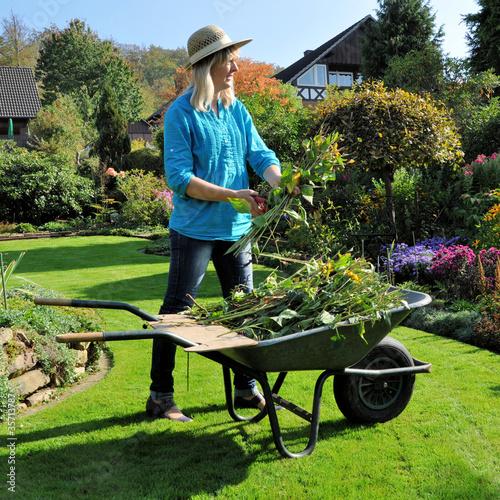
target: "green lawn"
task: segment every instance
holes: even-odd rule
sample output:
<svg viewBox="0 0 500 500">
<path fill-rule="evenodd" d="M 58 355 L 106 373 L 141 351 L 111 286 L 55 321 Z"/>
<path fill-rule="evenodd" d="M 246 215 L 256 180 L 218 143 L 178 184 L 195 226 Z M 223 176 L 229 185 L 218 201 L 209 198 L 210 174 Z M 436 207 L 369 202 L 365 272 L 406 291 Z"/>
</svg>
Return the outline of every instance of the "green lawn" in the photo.
<svg viewBox="0 0 500 500">
<path fill-rule="evenodd" d="M 403 343 L 414 357 L 434 363 L 432 374 L 418 375 L 414 395 L 404 413 L 390 422 L 368 426 L 349 425 L 335 405 L 330 378 L 325 386 L 318 443 L 312 455 L 298 459 L 282 459 L 276 450 L 267 418 L 257 424 L 233 423 L 225 408 L 221 366 L 202 357 L 178 350 L 176 373 L 176 401 L 195 421 L 189 424 L 166 421 L 148 421 L 143 408 L 148 395 L 151 340 L 111 342 L 116 364 L 104 380 L 56 405 L 16 420 L 16 494 L 23 499 L 72 499 L 76 498 L 117 499 L 209 499 L 216 498 L 255 499 L 489 499 L 500 499 L 500 357 L 496 354 L 427 333 L 400 327 L 391 334 Z M 126 301 L 154 314 L 158 311 L 165 290 L 169 259 L 138 252 L 147 245 L 143 239 L 113 237 L 69 238 L 0 242 L 5 262 L 23 248 L 28 251 L 15 274 L 73 298 Z M 282 390 L 283 396 L 310 411 L 317 372 L 294 372 L 289 375 Z M 301 451 L 308 439 L 308 424 L 285 410 L 278 413 L 286 443 L 292 451 Z M 125 312 L 104 310 L 107 330 L 140 329 L 143 321 Z M 214 270 L 210 269 L 200 295 L 200 301 L 216 300 L 219 292 Z M 7 427 L 1 426 L 0 471 L 8 472 Z M 5 474 L 0 497 L 9 499 Z M 262 279 L 269 270 L 257 268 L 256 279 Z"/>
</svg>

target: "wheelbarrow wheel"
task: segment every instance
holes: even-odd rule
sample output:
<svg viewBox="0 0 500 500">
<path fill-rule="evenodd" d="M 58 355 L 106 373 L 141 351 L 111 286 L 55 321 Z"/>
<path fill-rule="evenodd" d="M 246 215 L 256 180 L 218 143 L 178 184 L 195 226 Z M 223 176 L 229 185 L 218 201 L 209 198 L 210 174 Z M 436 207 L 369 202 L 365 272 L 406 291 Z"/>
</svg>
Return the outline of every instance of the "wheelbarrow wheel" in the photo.
<svg viewBox="0 0 500 500">
<path fill-rule="evenodd" d="M 339 409 L 348 420 L 354 423 L 370 423 L 385 422 L 396 417 L 405 409 L 411 398 L 414 388 L 415 374 L 398 374 L 380 377 L 340 375 L 334 376 L 334 396 Z M 362 359 L 352 367 L 357 368 L 375 370 L 414 366 L 413 359 L 407 349 L 398 341 L 390 337 L 386 337 Z"/>
</svg>

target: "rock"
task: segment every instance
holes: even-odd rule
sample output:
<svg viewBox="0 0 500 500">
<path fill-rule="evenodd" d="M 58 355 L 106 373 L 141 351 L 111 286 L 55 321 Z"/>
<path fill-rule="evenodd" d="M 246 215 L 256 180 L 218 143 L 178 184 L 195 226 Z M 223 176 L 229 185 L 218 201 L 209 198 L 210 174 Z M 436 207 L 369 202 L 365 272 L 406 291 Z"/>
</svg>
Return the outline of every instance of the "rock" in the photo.
<svg viewBox="0 0 500 500">
<path fill-rule="evenodd" d="M 75 368 L 75 372 L 77 375 L 81 375 L 85 374 L 85 367 L 77 367 Z"/>
<path fill-rule="evenodd" d="M 43 391 L 38 391 L 30 396 L 26 399 L 26 403 L 28 407 L 33 406 L 42 402 L 50 400 L 53 393 L 53 391 L 49 390 L 41 390 Z"/>
<path fill-rule="evenodd" d="M 37 364 L 37 359 L 32 351 L 26 351 L 17 356 L 7 367 L 7 373 L 11 376 L 18 376 L 26 372 L 32 368 Z"/>
<path fill-rule="evenodd" d="M 10 342 L 13 338 L 13 331 L 9 328 L 0 328 L 0 345 L 4 345 Z"/>
<path fill-rule="evenodd" d="M 20 399 L 23 399 L 27 396 L 32 394 L 40 388 L 44 387 L 50 383 L 50 376 L 45 373 L 40 369 L 34 369 L 23 374 L 19 377 L 12 379 L 8 381 L 9 385 L 19 394 Z"/>
<path fill-rule="evenodd" d="M 21 330 L 17 330 L 19 331 L 16 331 L 16 336 L 18 340 L 22 342 L 26 345 L 30 347 L 31 347 L 32 343 L 32 342 L 27 336 L 25 332 Z"/>
<path fill-rule="evenodd" d="M 76 350 L 81 351 L 87 350 L 90 344 L 90 342 L 76 342 L 71 344 L 72 348 Z"/>
<path fill-rule="evenodd" d="M 85 366 L 88 360 L 88 352 L 85 350 L 78 350 L 76 351 L 77 357 L 76 365 L 79 366 Z"/>
</svg>

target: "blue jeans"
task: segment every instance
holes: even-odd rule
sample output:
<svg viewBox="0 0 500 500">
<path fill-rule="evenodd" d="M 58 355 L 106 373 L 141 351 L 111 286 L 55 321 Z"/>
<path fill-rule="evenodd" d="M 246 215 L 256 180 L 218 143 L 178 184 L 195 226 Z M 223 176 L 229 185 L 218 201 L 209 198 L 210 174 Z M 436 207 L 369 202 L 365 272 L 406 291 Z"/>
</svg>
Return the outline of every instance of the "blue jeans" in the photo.
<svg viewBox="0 0 500 500">
<path fill-rule="evenodd" d="M 250 246 L 235 257 L 231 254 L 225 255 L 227 251 L 233 243 L 225 241 L 205 241 L 186 237 L 171 229 L 170 234 L 170 244 L 171 256 L 167 290 L 159 314 L 173 314 L 184 310 L 192 305 L 192 301 L 187 298 L 187 294 L 195 298 L 198 290 L 204 277 L 210 260 L 212 260 L 222 289 L 222 295 L 225 299 L 230 296 L 233 289 L 239 285 L 243 285 L 248 292 L 253 288 L 253 278 Z M 153 339 L 151 377 L 152 382 L 150 387 L 152 399 L 164 399 L 173 397 L 174 389 L 174 380 L 172 372 L 175 366 L 176 345 L 166 339 Z M 234 381 L 236 396 L 249 396 L 258 392 L 255 381 L 246 375 L 235 372 Z"/>
</svg>

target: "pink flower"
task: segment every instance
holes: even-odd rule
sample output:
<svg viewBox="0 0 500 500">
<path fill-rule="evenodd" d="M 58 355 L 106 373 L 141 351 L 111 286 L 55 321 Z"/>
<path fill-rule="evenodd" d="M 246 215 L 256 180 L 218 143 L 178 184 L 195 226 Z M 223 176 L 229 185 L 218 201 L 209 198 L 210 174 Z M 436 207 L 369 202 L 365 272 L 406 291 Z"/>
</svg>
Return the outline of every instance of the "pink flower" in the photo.
<svg viewBox="0 0 500 500">
<path fill-rule="evenodd" d="M 117 175 L 122 178 L 125 178 L 126 175 L 125 172 L 122 171 L 117 174 Z"/>
<path fill-rule="evenodd" d="M 497 154 L 493 153 L 490 158 L 492 159 L 496 159 L 496 155 Z"/>
<path fill-rule="evenodd" d="M 111 176 L 116 176 L 119 174 L 112 168 L 108 168 L 106 172 L 104 173 Z"/>
</svg>

